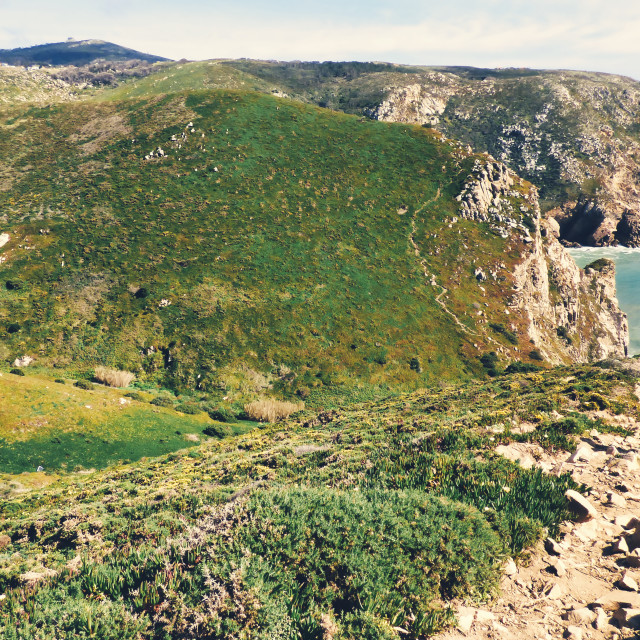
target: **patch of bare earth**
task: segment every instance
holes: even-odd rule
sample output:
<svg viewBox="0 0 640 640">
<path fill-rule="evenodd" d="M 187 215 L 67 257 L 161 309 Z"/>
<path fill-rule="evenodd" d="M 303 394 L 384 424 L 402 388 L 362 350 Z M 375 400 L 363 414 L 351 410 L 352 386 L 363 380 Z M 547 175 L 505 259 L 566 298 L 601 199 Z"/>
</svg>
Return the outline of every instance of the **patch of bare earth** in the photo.
<svg viewBox="0 0 640 640">
<path fill-rule="evenodd" d="M 516 443 L 498 448 L 499 453 L 528 467 L 535 466 L 549 473 L 570 473 L 576 481 L 592 487 L 587 496 L 593 512 L 578 523 L 564 523 L 558 541 L 547 540 L 539 544 L 526 562 L 517 567 L 511 560 L 506 564 L 499 597 L 483 606 L 457 603 L 458 627 L 436 636 L 437 640 L 483 639 L 552 640 L 567 638 L 574 640 L 619 640 L 639 637 L 640 617 L 640 479 L 638 424 L 631 418 L 616 416 L 615 421 L 634 430 L 634 435 L 626 437 L 593 432 L 581 440 L 575 454 L 550 455 L 536 445 Z"/>
</svg>

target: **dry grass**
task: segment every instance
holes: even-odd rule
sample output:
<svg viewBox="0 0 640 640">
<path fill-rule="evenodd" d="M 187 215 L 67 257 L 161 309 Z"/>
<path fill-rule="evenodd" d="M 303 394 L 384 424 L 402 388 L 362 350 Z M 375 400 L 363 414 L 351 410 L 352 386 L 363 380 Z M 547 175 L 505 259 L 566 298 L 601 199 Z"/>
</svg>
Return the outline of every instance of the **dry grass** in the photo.
<svg viewBox="0 0 640 640">
<path fill-rule="evenodd" d="M 284 419 L 293 413 L 304 409 L 304 402 L 296 403 L 280 401 L 272 399 L 263 399 L 254 401 L 244 406 L 244 410 L 251 419 L 263 422 L 274 422 Z"/>
<path fill-rule="evenodd" d="M 97 380 L 102 383 L 112 387 L 127 387 L 135 378 L 135 374 L 127 371 L 118 370 L 100 366 L 95 368 L 94 375 Z"/>
</svg>

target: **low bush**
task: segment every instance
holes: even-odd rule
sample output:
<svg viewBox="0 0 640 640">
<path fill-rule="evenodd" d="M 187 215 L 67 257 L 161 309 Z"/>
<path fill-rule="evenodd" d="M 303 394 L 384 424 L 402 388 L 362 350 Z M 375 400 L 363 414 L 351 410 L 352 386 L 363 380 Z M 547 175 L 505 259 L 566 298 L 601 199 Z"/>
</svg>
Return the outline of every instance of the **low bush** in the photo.
<svg viewBox="0 0 640 640">
<path fill-rule="evenodd" d="M 542 361 L 543 357 L 539 349 L 534 349 L 530 351 L 529 355 L 531 359 L 538 361 Z"/>
<path fill-rule="evenodd" d="M 245 412 L 250 420 L 254 420 L 262 422 L 276 422 L 284 419 L 294 413 L 304 409 L 304 402 L 296 403 L 274 400 L 276 399 L 262 399 L 250 403 L 244 406 Z"/>
<path fill-rule="evenodd" d="M 135 378 L 135 374 L 125 371 L 100 366 L 95 368 L 94 372 L 94 376 L 97 381 L 112 387 L 116 387 L 121 388 L 129 386 Z"/>
<path fill-rule="evenodd" d="M 125 397 L 135 400 L 135 401 L 144 402 L 145 400 L 144 396 L 138 392 L 133 391 L 125 394 L 124 393 L 124 397 Z"/>
<path fill-rule="evenodd" d="M 24 283 L 22 280 L 18 279 L 13 279 L 15 280 L 8 280 L 5 285 L 7 290 L 20 290 L 24 288 Z"/>
<path fill-rule="evenodd" d="M 202 412 L 202 409 L 198 405 L 191 403 L 185 403 L 176 407 L 176 411 L 178 411 L 184 414 L 191 415 L 195 415 Z"/>
<path fill-rule="evenodd" d="M 75 382 L 74 386 L 84 390 L 92 390 L 94 389 L 94 385 L 90 382 L 86 380 L 82 379 Z"/>
<path fill-rule="evenodd" d="M 541 367 L 531 363 L 524 363 L 520 361 L 515 361 L 508 365 L 505 370 L 505 373 L 509 374 L 520 373 L 526 373 L 533 372 L 541 370 Z"/>
<path fill-rule="evenodd" d="M 203 429 L 203 434 L 213 437 L 222 438 L 227 437 L 232 435 L 232 429 L 227 425 L 220 424 L 216 425 L 210 425 Z"/>
<path fill-rule="evenodd" d="M 477 509 L 442 498 L 409 491 L 380 491 L 344 492 L 323 488 L 289 489 L 255 493 L 248 506 L 251 517 L 239 532 L 234 550 L 239 559 L 245 557 L 245 580 L 248 586 L 262 590 L 266 598 L 283 601 L 303 638 L 323 638 L 322 615 L 329 612 L 339 627 L 359 630 L 356 634 L 343 637 L 393 638 L 392 626 L 403 627 L 414 638 L 421 638 L 436 632 L 452 619 L 451 611 L 440 603 L 458 597 L 481 597 L 490 595 L 497 586 L 500 560 L 505 552 L 502 542 Z M 280 621 L 275 616 L 266 622 L 265 637 L 272 637 Z"/>
<path fill-rule="evenodd" d="M 14 368 L 10 370 L 10 372 L 11 374 L 19 376 L 25 376 L 25 374 L 23 370 L 22 369 Z"/>
<path fill-rule="evenodd" d="M 66 381 L 63 379 L 57 378 L 59 379 L 55 379 L 54 382 L 60 384 L 66 384 Z"/>
<path fill-rule="evenodd" d="M 22 326 L 18 323 L 12 323 L 7 326 L 7 332 L 10 333 L 16 333 L 20 331 L 21 327 Z"/>
<path fill-rule="evenodd" d="M 231 422 L 235 421 L 236 417 L 228 408 L 222 407 L 210 407 L 206 409 L 206 410 L 211 419 L 221 422 Z"/>
<path fill-rule="evenodd" d="M 161 407 L 169 408 L 173 408 L 174 404 L 173 400 L 165 396 L 160 396 L 151 400 L 150 404 Z"/>
</svg>

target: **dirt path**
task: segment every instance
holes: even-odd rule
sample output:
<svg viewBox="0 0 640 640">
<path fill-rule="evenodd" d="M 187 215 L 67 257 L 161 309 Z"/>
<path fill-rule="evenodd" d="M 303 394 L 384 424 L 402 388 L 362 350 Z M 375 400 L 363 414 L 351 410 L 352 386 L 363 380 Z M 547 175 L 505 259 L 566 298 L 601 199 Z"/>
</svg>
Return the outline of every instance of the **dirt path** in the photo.
<svg viewBox="0 0 640 640">
<path fill-rule="evenodd" d="M 426 259 L 421 254 L 419 247 L 415 241 L 416 227 L 416 218 L 418 214 L 431 204 L 437 201 L 440 197 L 440 188 L 438 188 L 436 195 L 416 210 L 412 218 L 411 225 L 411 232 L 408 239 L 410 244 L 413 248 L 414 254 L 418 259 L 423 271 L 424 276 L 431 285 L 439 287 L 441 291 L 435 298 L 436 301 L 442 308 L 453 320 L 457 326 L 470 335 L 478 335 L 478 333 L 472 330 L 459 320 L 459 318 L 447 307 L 445 302 L 441 299 L 448 291 L 446 288 L 436 282 L 435 275 L 429 275 Z"/>
<path fill-rule="evenodd" d="M 583 522 L 563 524 L 561 539 L 554 543 L 548 540 L 538 545 L 529 561 L 517 567 L 512 563 L 507 563 L 499 598 L 479 608 L 457 603 L 459 625 L 457 629 L 436 636 L 437 640 L 485 639 L 524 640 L 554 640 L 565 637 L 572 640 L 637 638 L 640 627 L 640 595 L 638 585 L 640 581 L 640 481 L 638 424 L 624 416 L 608 416 L 608 420 L 634 429 L 634 435 L 626 438 L 593 432 L 581 441 L 576 454 L 552 457 L 536 445 L 516 444 L 497 448 L 500 453 L 527 466 L 537 466 L 550 473 L 570 472 L 575 480 L 593 488 L 588 497 L 594 514 Z"/>
</svg>

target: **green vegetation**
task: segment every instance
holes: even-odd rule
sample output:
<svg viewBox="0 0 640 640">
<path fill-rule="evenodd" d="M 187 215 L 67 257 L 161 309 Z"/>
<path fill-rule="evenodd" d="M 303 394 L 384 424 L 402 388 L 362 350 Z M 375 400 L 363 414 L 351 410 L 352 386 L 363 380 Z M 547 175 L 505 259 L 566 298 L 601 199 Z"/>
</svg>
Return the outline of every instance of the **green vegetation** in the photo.
<svg viewBox="0 0 640 640">
<path fill-rule="evenodd" d="M 0 627 L 5 638 L 111 638 L 115 627 L 122 638 L 179 638 L 193 632 L 202 637 L 321 637 L 329 626 L 337 638 L 423 638 L 453 620 L 447 602 L 456 597 L 483 599 L 494 595 L 504 558 L 526 556 L 528 547 L 547 531 L 555 535 L 561 522 L 570 517 L 563 494 L 567 488 L 581 489 L 565 475 L 558 477 L 524 469 L 494 454 L 495 445 L 517 440 L 537 442 L 551 449 L 573 449 L 576 437 L 595 428 L 602 432 L 616 429 L 577 410 L 597 389 L 610 400 L 611 410 L 639 418 L 634 378 L 607 368 L 573 367 L 494 378 L 490 381 L 421 391 L 340 411 L 310 413 L 289 422 L 265 426 L 232 438 L 229 426 L 223 438 L 187 450 L 88 475 L 66 476 L 46 489 L 12 495 L 8 489 L 1 510 L 0 588 L 7 596 L 0 604 Z M 516 435 L 511 427 L 535 420 L 535 431 Z"/>
<path fill-rule="evenodd" d="M 258 399 L 266 392 L 286 398 L 305 397 L 314 405 L 335 406 L 343 401 L 383 397 L 391 390 L 412 389 L 436 380 L 454 380 L 482 371 L 473 355 L 494 333 L 470 311 L 482 298 L 487 319 L 500 316 L 505 283 L 491 280 L 482 292 L 467 267 L 469 261 L 514 263 L 521 258 L 517 241 L 501 239 L 479 224 L 462 220 L 452 229 L 442 222 L 458 210 L 455 199 L 474 159 L 424 128 L 372 122 L 256 93 L 216 91 L 116 102 L 98 102 L 30 108 L 19 117 L 4 115 L 13 134 L 0 139 L 3 161 L 16 169 L 15 179 L 0 194 L 0 204 L 9 221 L 2 228 L 11 235 L 2 275 L 10 285 L 0 292 L 0 323 L 6 360 L 34 351 L 42 364 L 72 371 L 85 378 L 98 366 L 132 372 L 141 383 L 229 396 L 233 403 Z M 461 319 L 458 325 L 435 299 L 442 292 L 424 277 L 425 266 L 449 292 L 441 302 Z M 416 356 L 423 365 L 418 369 L 406 366 Z M 501 333 L 513 343 L 515 332 L 506 329 Z M 412 243 L 421 249 L 417 260 Z"/>
</svg>

